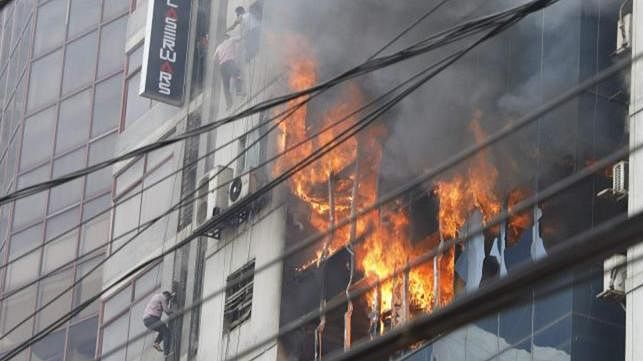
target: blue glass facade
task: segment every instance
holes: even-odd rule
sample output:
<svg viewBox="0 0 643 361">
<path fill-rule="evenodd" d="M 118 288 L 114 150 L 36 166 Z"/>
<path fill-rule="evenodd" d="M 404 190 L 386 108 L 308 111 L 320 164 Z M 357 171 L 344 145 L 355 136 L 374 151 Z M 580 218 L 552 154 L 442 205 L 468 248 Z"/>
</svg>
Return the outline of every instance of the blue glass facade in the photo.
<svg viewBox="0 0 643 361">
<path fill-rule="evenodd" d="M 561 274 L 557 281 L 537 288 L 523 295 L 519 305 L 490 316 L 449 335 L 407 356 L 408 360 L 450 361 L 455 360 L 620 360 L 624 358 L 625 313 L 618 304 L 611 304 L 595 299 L 602 290 L 602 279 L 595 277 L 589 280 L 584 277 L 589 269 L 602 270 L 600 263 Z M 569 0 L 558 4 L 526 19 L 509 32 L 502 35 L 501 46 L 505 52 L 502 63 L 505 84 L 516 97 L 504 100 L 505 108 L 522 114 L 612 64 L 616 40 L 616 22 L 620 2 L 611 0 L 593 1 Z M 537 154 L 526 168 L 536 169 L 531 182 L 534 189 L 541 190 L 572 174 L 593 161 L 607 155 L 626 143 L 625 120 L 627 105 L 619 100 L 624 83 L 622 78 L 615 77 L 550 113 L 526 130 L 525 147 L 536 149 Z M 542 237 L 544 249 L 548 250 L 568 238 L 625 211 L 626 205 L 597 198 L 596 193 L 610 186 L 609 177 L 597 175 L 542 203 L 540 223 L 524 232 L 516 244 L 505 249 L 500 263 L 504 263 L 509 274 L 517 266 L 534 258 L 534 236 Z M 552 287 L 571 284 L 561 291 L 547 292 Z M 520 103 L 520 95 L 529 100 L 528 104 Z"/>
</svg>

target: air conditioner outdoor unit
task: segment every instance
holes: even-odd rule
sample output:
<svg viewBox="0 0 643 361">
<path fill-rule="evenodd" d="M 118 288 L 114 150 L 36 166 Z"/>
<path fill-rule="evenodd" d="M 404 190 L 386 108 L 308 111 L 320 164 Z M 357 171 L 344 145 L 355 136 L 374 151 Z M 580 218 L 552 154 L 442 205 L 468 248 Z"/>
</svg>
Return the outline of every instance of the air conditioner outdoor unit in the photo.
<svg viewBox="0 0 643 361">
<path fill-rule="evenodd" d="M 621 199 L 627 195 L 628 191 L 628 161 L 622 161 L 617 163 L 613 167 L 613 181 L 612 188 L 613 192 L 617 199 Z"/>
<path fill-rule="evenodd" d="M 235 204 L 247 196 L 255 191 L 257 185 L 256 178 L 253 171 L 247 173 L 234 178 L 230 184 L 228 191 L 228 202 L 230 206 Z"/>
<path fill-rule="evenodd" d="M 620 254 L 616 254 L 605 260 L 603 266 L 604 273 L 603 282 L 603 291 L 596 297 L 605 300 L 622 301 L 625 295 L 626 264 L 627 259 L 625 255 Z"/>
<path fill-rule="evenodd" d="M 231 181 L 233 173 L 232 169 L 219 166 L 217 166 L 202 177 L 199 183 L 197 203 L 196 221 L 197 227 L 208 219 L 216 215 L 228 206 L 228 183 Z"/>
<path fill-rule="evenodd" d="M 616 54 L 619 55 L 625 53 L 631 49 L 631 43 L 632 21 L 632 13 L 627 13 L 629 14 L 624 14 L 619 17 L 617 31 L 617 41 Z"/>
</svg>

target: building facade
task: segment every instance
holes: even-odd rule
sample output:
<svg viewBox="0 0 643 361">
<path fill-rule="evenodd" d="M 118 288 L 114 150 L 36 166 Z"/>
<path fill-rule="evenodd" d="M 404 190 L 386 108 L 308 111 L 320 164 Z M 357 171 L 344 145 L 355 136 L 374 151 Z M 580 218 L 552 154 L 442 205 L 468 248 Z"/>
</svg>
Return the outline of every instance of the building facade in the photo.
<svg viewBox="0 0 643 361">
<path fill-rule="evenodd" d="M 0 13 L 0 111 L 1 147 L 0 182 L 3 194 L 95 164 L 113 157 L 118 134 L 123 131 L 136 106 L 137 97 L 124 95 L 131 64 L 125 54 L 129 15 L 139 5 L 134 0 L 59 0 L 43 1 L 19 0 L 9 2 Z M 106 169 L 69 183 L 0 207 L 1 301 L 0 320 L 3 338 L 0 342 L 0 353 L 5 353 L 99 291 L 103 284 L 101 262 L 109 252 L 111 217 L 110 207 L 114 198 L 112 170 Z M 100 303 L 95 303 L 83 311 L 72 320 L 20 355 L 19 360 L 91 360 L 96 355 Z M 61 293 L 59 298 L 13 332 L 7 332 L 33 312 Z M 62 292 L 77 281 L 78 285 L 71 291 Z"/>
<path fill-rule="evenodd" d="M 88 360 L 98 356 L 110 361 L 159 360 L 162 356 L 150 347 L 154 334 L 133 340 L 145 330 L 141 315 L 150 296 L 165 289 L 178 292 L 174 307 L 180 310 L 207 296 L 207 301 L 172 321 L 174 360 L 223 360 L 244 350 L 349 288 L 347 264 L 353 264 L 355 285 L 381 275 L 367 268 L 359 246 L 355 259 L 339 248 L 313 263 L 317 248 L 251 275 L 307 235 L 328 228 L 327 213 L 315 213 L 314 202 L 299 195 L 290 180 L 216 228 L 118 285 L 113 282 L 133 268 L 173 246 L 210 218 L 217 207 L 224 210 L 271 179 L 282 167 L 265 161 L 298 140 L 297 125 L 304 125 L 304 134 L 377 96 L 433 58 L 424 58 L 359 79 L 310 103 L 304 113 L 294 114 L 287 127 L 263 136 L 275 110 L 245 118 L 82 179 L 0 208 L 0 231 L 4 264 L 86 219 L 96 219 L 3 269 L 1 325 L 3 332 L 108 256 L 106 263 L 70 293 L 0 343 L 0 352 L 4 352 L 95 292 L 109 288 L 101 301 L 21 356 L 25 360 Z M 383 3 L 330 1 L 322 6 L 316 2 L 192 0 L 183 104 L 176 106 L 139 96 L 150 1 L 117 0 L 15 0 L 1 12 L 0 83 L 0 157 L 2 194 L 65 173 L 215 121 L 258 102 L 327 79 L 370 55 L 426 8 L 425 2 L 414 1 L 399 7 Z M 361 207 L 477 139 L 470 129 L 473 117 L 489 133 L 612 63 L 620 2 L 570 0 L 538 12 L 478 49 L 381 119 L 378 132 L 355 143 L 356 152 L 329 181 L 340 205 L 354 183 Z M 599 277 L 582 283 L 583 269 L 562 276 L 558 282 L 574 284 L 550 296 L 535 288 L 520 306 L 491 316 L 406 356 L 418 360 L 504 359 L 547 360 L 623 359 L 625 323 L 621 307 L 594 299 L 602 289 Z M 621 81 L 615 78 L 547 115 L 524 133 L 491 151 L 487 162 L 496 169 L 478 176 L 489 180 L 504 208 L 516 188 L 540 191 L 623 145 L 627 136 Z M 600 174 L 563 194 L 538 205 L 529 213 L 529 224 L 513 235 L 507 224 L 496 234 L 475 236 L 469 248 L 453 250 L 451 276 L 439 280 L 443 299 L 467 293 L 525 263 L 539 258 L 568 237 L 625 211 L 624 204 L 595 197 L 611 181 Z M 400 199 L 397 208 L 381 209 L 363 230 L 362 241 L 393 238 L 398 213 L 405 216 L 403 245 L 422 251 L 444 234 L 439 213 L 439 187 L 435 184 Z M 303 359 L 340 350 L 344 340 L 343 309 L 248 352 L 244 359 L 274 360 Z M 469 17 L 505 8 L 514 2 L 496 1 L 478 6 L 459 4 L 445 6 L 443 15 L 421 26 L 400 44 L 408 44 Z M 359 299 L 353 314 L 353 343 L 385 331 L 398 322 L 380 301 L 374 326 L 372 300 Z M 239 40 L 238 66 L 242 87 L 232 86 L 232 105 L 227 107 L 221 70 L 214 52 L 226 33 Z M 458 232 L 483 224 L 483 210 L 473 207 Z M 310 189 L 328 204 L 326 176 Z M 439 292 L 429 295 L 433 306 L 414 304 L 407 314 L 437 307 Z M 37 275 L 51 275 L 20 292 L 10 293 Z M 246 11 L 246 19 L 235 27 L 239 5 Z M 232 180 L 240 182 L 240 191 L 230 192 Z"/>
</svg>

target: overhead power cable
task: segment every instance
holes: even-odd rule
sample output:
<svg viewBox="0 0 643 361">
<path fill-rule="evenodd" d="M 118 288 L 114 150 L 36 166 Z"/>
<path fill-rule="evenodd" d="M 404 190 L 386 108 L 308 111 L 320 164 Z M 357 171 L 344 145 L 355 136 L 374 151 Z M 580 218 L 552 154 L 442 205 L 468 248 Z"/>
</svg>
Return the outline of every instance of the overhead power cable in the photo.
<svg viewBox="0 0 643 361">
<path fill-rule="evenodd" d="M 196 232 L 178 245 L 176 246 L 179 247 L 185 244 L 190 241 L 190 240 L 195 238 L 196 235 L 197 237 L 199 233 L 197 229 L 197 232 Z M 507 23 L 509 24 L 515 22 L 519 17 L 515 17 L 517 18 L 513 18 Z M 36 342 L 38 337 L 45 337 L 42 335 L 37 335 L 33 337 L 36 338 L 36 340 L 34 341 L 32 338 L 32 342 Z M 76 310 L 73 311 L 78 312 L 79 312 L 80 309 L 82 309 L 82 304 L 80 308 L 79 306 Z M 206 224 L 203 226 L 198 228 L 202 228 L 209 225 L 207 224 Z M 219 218 L 217 221 L 221 221 L 219 220 L 223 217 L 216 217 Z M 337 143 L 333 146 L 336 146 L 341 143 Z M 244 199 L 241 203 L 242 203 L 248 199 Z M 376 117 L 380 115 L 375 113 Z M 52 324 L 53 327 L 56 327 L 54 326 L 56 325 Z M 232 211 L 230 210 L 226 211 L 228 212 Z M 247 198 L 252 198 L 251 196 Z M 228 216 L 224 214 L 223 216 Z M 9 354 L 8 357 L 11 357 Z M 526 16 L 526 13 L 525 15 L 522 16 Z M 383 110 L 386 111 L 387 109 Z M 133 271 L 136 272 L 136 270 Z M 15 348 L 14 351 L 16 351 Z M 262 192 L 257 192 L 260 193 Z M 87 301 L 90 302 L 92 301 Z"/>
<path fill-rule="evenodd" d="M 630 154 L 635 153 L 643 149 L 643 142 L 632 149 L 624 147 L 588 166 L 578 172 L 555 183 L 540 191 L 535 195 L 525 199 L 512 206 L 510 210 L 503 211 L 482 226 L 475 227 L 463 235 L 444 242 L 440 247 L 430 250 L 406 263 L 403 267 L 398 268 L 393 272 L 371 283 L 353 290 L 349 292 L 348 297 L 331 300 L 326 303 L 324 307 L 315 310 L 280 328 L 277 333 L 265 337 L 246 349 L 238 353 L 231 359 L 239 359 L 248 355 L 267 344 L 309 323 L 334 310 L 346 305 L 349 301 L 353 301 L 363 296 L 370 291 L 381 286 L 397 277 L 400 277 L 418 267 L 431 261 L 435 258 L 444 254 L 455 245 L 464 244 L 471 238 L 481 234 L 507 221 L 513 216 L 529 210 L 539 203 L 545 201 L 577 184 Z"/>
<path fill-rule="evenodd" d="M 522 118 L 508 128 L 489 137 L 481 143 L 455 156 L 403 186 L 383 196 L 374 204 L 363 209 L 353 216 L 337 223 L 334 229 L 340 228 L 347 225 L 381 206 L 394 200 L 441 173 L 448 168 L 469 157 L 478 151 L 495 143 L 500 139 L 521 129 L 529 123 L 538 119 L 548 112 L 581 94 L 588 89 L 604 81 L 628 66 L 634 61 L 639 61 L 641 57 L 640 53 L 632 59 L 624 60 L 599 73 L 595 76 L 583 82 L 576 87 L 564 93 L 560 96 L 548 102 Z M 310 246 L 319 240 L 328 235 L 328 232 L 320 232 L 303 240 L 287 250 L 280 256 L 255 269 L 254 275 L 262 272 L 273 266 L 282 262 L 288 257 Z M 205 302 L 224 293 L 225 287 L 212 293 L 198 302 L 178 313 L 177 316 L 200 306 Z M 145 336 L 142 334 L 129 340 L 130 342 Z M 208 228 L 200 227 L 203 233 Z M 104 356 L 108 356 L 111 354 L 109 350 Z M 511 210 L 517 212 L 518 207 Z M 634 149 L 640 150 L 640 146 Z M 244 279 L 238 282 L 246 281 Z"/>
<path fill-rule="evenodd" d="M 572 267 L 609 256 L 616 250 L 634 246 L 640 242 L 640 237 L 643 233 L 643 213 L 638 213 L 629 218 L 625 215 L 607 221 L 564 242 L 553 250 L 549 255 L 531 264 L 517 267 L 511 274 L 479 289 L 470 295 L 466 295 L 432 314 L 417 317 L 406 324 L 368 342 L 356 345 L 349 351 L 329 357 L 326 361 L 372 360 L 410 346 L 420 341 L 434 339 L 484 317 L 513 305 L 522 294 L 542 282 L 553 279 L 562 272 L 571 269 Z"/>
<path fill-rule="evenodd" d="M 197 189 L 185 197 L 184 200 L 172 207 L 165 213 L 139 226 L 127 231 L 102 245 L 97 246 L 94 250 L 90 250 L 84 255 L 61 265 L 47 274 L 41 276 L 11 291 L 3 296 L 0 301 L 8 298 L 18 293 L 32 285 L 62 270 L 95 251 L 114 241 L 125 237 L 138 230 L 138 232 L 108 257 L 109 258 L 123 248 L 155 223 L 165 216 L 175 211 L 184 205 L 195 200 L 191 196 L 197 193 Z M 272 162 L 287 153 L 300 146 L 337 125 L 371 106 L 380 100 L 384 99 L 421 74 L 427 72 L 433 67 L 437 67 L 440 63 L 439 62 L 388 91 L 384 94 L 353 112 L 345 116 L 344 118 L 312 135 L 307 139 L 292 146 L 258 166 L 261 167 Z M 250 149 L 269 133 L 273 130 L 283 121 L 305 104 L 300 103 L 295 107 L 279 114 L 271 119 L 272 120 L 288 111 L 280 121 L 249 145 L 225 166 L 229 166 Z M 68 230 L 25 253 L 20 256 L 16 257 L 3 267 L 18 261 L 33 252 L 58 239 L 77 228 L 77 227 Z M 65 293 L 74 287 L 91 274 L 92 269 L 80 279 L 71 285 L 69 289 L 64 291 L 52 299 L 46 304 L 40 307 L 43 309 L 55 301 Z M 156 185 L 174 174 L 172 173 L 138 192 L 118 201 L 119 202 L 111 208 L 123 203 L 146 190 Z M 196 160 L 196 162 L 225 147 L 231 144 L 235 138 Z M 25 321 L 18 323 L 3 335 L 0 340 L 15 330 Z M 108 211 L 104 211 L 82 222 L 81 225 L 89 222 Z M 247 134 L 269 123 L 269 121 L 260 124 L 248 131 Z M 231 180 L 220 184 L 214 191 L 228 185 L 233 181 Z M 103 260 L 100 264 L 95 266 L 96 270 L 107 260 Z M 221 172 L 218 172 L 209 179 L 215 178 Z M 308 103 L 314 96 L 304 100 Z M 191 165 L 185 165 L 182 169 L 189 167 Z M 432 13 L 435 7 L 427 12 Z M 241 175 L 251 172 L 247 171 Z M 35 315 L 40 311 L 36 310 Z M 389 42 L 387 46 L 393 43 Z"/>
<path fill-rule="evenodd" d="M 75 315 L 105 292 L 123 280 L 147 266 L 148 262 L 156 262 L 151 260 L 136 267 L 97 295 L 86 302 L 77 307 L 69 313 L 53 323 L 5 355 L 2 359 L 9 359 L 18 352 L 41 339 L 58 327 L 59 322 L 64 323 L 66 318 Z M 318 159 L 326 153 L 339 145 L 348 138 L 343 138 L 342 140 L 331 145 L 327 149 L 321 148 L 316 152 L 315 156 L 304 162 L 298 166 L 291 168 L 290 174 L 284 174 L 258 191 L 250 195 L 237 203 L 234 207 L 241 209 L 257 198 L 259 194 L 263 194 L 275 187 L 293 174 L 312 162 Z M 422 82 L 403 92 L 403 96 L 396 97 L 394 101 L 389 103 L 379 111 L 373 112 L 370 118 L 366 117 L 369 121 L 358 127 L 354 134 L 362 129 L 380 116 L 383 112 L 387 111 L 394 105 L 442 70 L 468 52 L 474 46 L 472 46 L 451 59 L 436 71 L 423 78 Z M 172 252 L 199 236 L 198 230 L 180 243 L 163 253 L 160 258 L 164 255 Z M 214 218 L 219 222 L 230 217 L 234 211 L 233 208 L 229 208 L 219 216 Z M 510 18 L 508 24 L 514 22 L 522 16 L 526 16 L 529 12 L 525 12 L 521 16 Z M 497 30 L 495 30 L 483 37 L 484 41 L 496 34 Z M 208 226 L 209 221 L 198 229 Z M 42 310 L 45 306 L 33 313 L 36 314 Z M 506 24 L 496 28 L 501 30 Z M 483 42 L 480 39 L 477 43 Z M 349 129 L 343 133 L 348 133 Z"/>
<path fill-rule="evenodd" d="M 69 229 L 12 259 L 0 267 L 1 270 L 26 257 L 30 254 L 63 237 L 67 234 L 92 221 L 111 210 L 157 185 L 181 171 L 192 166 L 201 160 L 230 145 L 239 139 L 251 133 L 268 124 L 281 116 L 281 120 L 243 150 L 225 166 L 229 166 L 265 137 L 281 123 L 313 98 L 309 97 L 305 101 L 290 109 L 280 113 L 270 119 L 250 129 L 240 136 L 229 141 L 200 157 L 194 161 L 148 185 L 135 193 L 117 201 L 113 206 L 83 221 L 79 224 Z M 42 275 L 23 285 L 6 293 L 0 298 L 0 302 L 20 292 L 38 282 L 68 267 L 99 250 L 111 243 L 127 236 L 134 232 L 139 231 L 136 235 L 128 240 L 121 249 L 163 217 L 179 209 L 186 204 L 193 202 L 195 198 L 190 196 L 197 194 L 197 189 L 161 215 L 147 222 L 124 232 L 120 235 L 98 246 L 79 257 L 71 260 L 57 267 L 49 273 Z M 421 73 L 410 78 L 373 100 L 330 125 L 274 156 L 256 167 L 259 168 L 264 166 L 306 143 L 354 116 L 392 94 L 424 72 L 429 71 L 433 67 L 428 67 Z M 431 14 L 445 2 L 443 2 L 426 11 L 424 18 Z M 216 187 L 212 192 L 227 186 L 234 180 L 229 180 Z M 277 76 L 265 87 L 258 92 L 261 92 L 276 81 L 281 76 Z M 394 43 L 390 41 L 377 52 L 381 52 Z M 4 334 L 3 338 L 21 325 L 18 324 Z M 48 302 L 48 304 L 41 306 L 44 308 L 61 296 L 64 292 Z M 408 32 L 411 27 L 407 27 L 402 33 Z M 88 278 L 91 270 L 83 276 Z M 249 173 L 253 170 L 248 170 L 240 175 Z M 208 179 L 216 178 L 220 172 Z M 82 279 L 76 282 L 72 287 L 79 283 Z M 400 39 L 399 34 L 395 39 Z M 432 66 L 438 66 L 439 62 Z M 416 21 L 414 26 L 420 22 Z"/>
<path fill-rule="evenodd" d="M 516 13 L 537 11 L 560 0 L 533 0 L 528 3 L 493 15 L 466 22 L 425 39 L 416 44 L 391 55 L 375 58 L 353 68 L 332 79 L 307 89 L 261 102 L 238 113 L 208 124 L 201 126 L 177 136 L 141 147 L 83 169 L 75 171 L 57 178 L 29 186 L 0 197 L 0 205 L 31 195 L 68 182 L 91 173 L 123 161 L 210 131 L 220 126 L 269 109 L 276 106 L 301 97 L 317 93 L 333 87 L 343 82 L 398 63 L 415 57 L 435 49 L 437 38 L 439 46 L 457 41 L 467 36 L 480 32 L 487 25 L 500 23 L 506 18 Z"/>
</svg>

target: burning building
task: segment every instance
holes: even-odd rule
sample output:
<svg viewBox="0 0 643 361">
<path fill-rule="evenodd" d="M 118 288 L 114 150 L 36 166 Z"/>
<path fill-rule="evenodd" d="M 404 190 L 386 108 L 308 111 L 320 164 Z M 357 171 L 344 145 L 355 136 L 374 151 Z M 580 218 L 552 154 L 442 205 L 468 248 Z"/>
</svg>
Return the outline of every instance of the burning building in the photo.
<svg viewBox="0 0 643 361">
<path fill-rule="evenodd" d="M 290 177 L 285 182 L 162 263 L 163 285 L 177 290 L 181 307 L 221 289 L 225 290 L 173 323 L 177 360 L 224 360 L 243 352 L 243 360 L 315 360 L 383 334 L 420 315 L 434 312 L 460 297 L 508 274 L 517 266 L 542 257 L 566 238 L 624 211 L 624 204 L 595 197 L 611 180 L 602 173 L 481 232 L 494 218 L 623 144 L 625 107 L 617 99 L 623 83 L 617 80 L 602 85 L 555 110 L 511 138 L 481 152 L 387 204 L 370 211 L 345 226 L 337 224 L 375 203 L 380 197 L 500 129 L 549 98 L 610 64 L 619 2 L 611 0 L 567 0 L 532 15 L 461 59 L 372 123 Z M 417 1 L 227 1 L 208 1 L 193 19 L 200 39 L 194 39 L 193 90 L 184 128 L 220 119 L 244 107 L 275 96 L 306 89 L 363 61 L 435 2 Z M 181 180 L 181 194 L 197 187 L 201 199 L 181 212 L 179 230 L 171 240 L 182 238 L 217 213 L 228 209 L 326 144 L 361 125 L 366 111 L 350 114 L 461 44 L 455 43 L 440 50 L 352 80 L 309 99 L 264 137 L 263 132 L 277 122 L 270 118 L 301 102 L 301 97 L 276 108 L 220 127 L 185 146 L 184 162 L 201 160 Z M 416 360 L 483 360 L 507 348 L 506 354 L 491 359 L 572 360 L 617 359 L 623 352 L 606 339 L 623 340 L 623 315 L 619 307 L 594 300 L 601 279 L 594 279 L 543 297 L 539 287 L 523 296 L 515 308 L 495 314 L 431 344 L 418 344 L 395 355 Z M 243 6 L 252 20 L 252 35 L 237 27 L 230 34 L 239 37 L 245 52 L 238 60 L 243 87 L 227 110 L 219 70 L 212 53 L 236 19 L 235 7 Z M 464 1 L 450 3 L 387 51 L 398 49 L 466 19 L 516 5 L 513 1 L 498 0 L 479 3 Z M 361 296 L 282 335 L 259 348 L 245 352 L 256 343 L 314 311 L 345 299 L 348 292 L 373 287 Z M 329 231 L 329 236 L 277 264 L 265 265 L 312 234 Z M 403 272 L 408 263 L 438 248 L 442 254 Z M 560 276 L 554 283 L 574 281 L 581 270 Z M 155 355 L 143 350 L 137 358 L 155 359 Z M 454 246 L 451 242 L 466 235 L 470 239 Z M 104 303 L 118 301 L 118 291 Z M 271 163 L 271 156 L 289 150 Z M 137 359 L 126 352 L 125 361 Z"/>
</svg>

